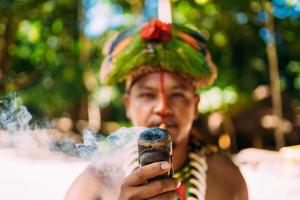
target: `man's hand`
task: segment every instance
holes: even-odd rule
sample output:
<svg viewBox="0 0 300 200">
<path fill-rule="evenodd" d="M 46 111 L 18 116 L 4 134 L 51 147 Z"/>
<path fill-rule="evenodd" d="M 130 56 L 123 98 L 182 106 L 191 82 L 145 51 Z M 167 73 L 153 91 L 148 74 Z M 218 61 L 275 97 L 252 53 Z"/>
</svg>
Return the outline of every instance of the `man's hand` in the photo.
<svg viewBox="0 0 300 200">
<path fill-rule="evenodd" d="M 171 167 L 168 162 L 156 162 L 139 168 L 134 171 L 122 181 L 119 197 L 118 200 L 136 200 L 151 199 L 164 200 L 162 199 L 170 200 L 177 199 L 177 194 L 176 196 L 175 190 L 180 186 L 180 182 L 175 179 L 171 178 L 165 178 L 151 181 L 150 183 L 146 181 L 150 179 L 163 174 L 169 171 Z"/>
</svg>

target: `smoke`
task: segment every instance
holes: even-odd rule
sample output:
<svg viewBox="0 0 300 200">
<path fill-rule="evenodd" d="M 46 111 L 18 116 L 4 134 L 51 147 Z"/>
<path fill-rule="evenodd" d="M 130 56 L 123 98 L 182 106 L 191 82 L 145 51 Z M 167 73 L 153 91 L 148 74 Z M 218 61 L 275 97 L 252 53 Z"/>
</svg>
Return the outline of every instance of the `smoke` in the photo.
<svg viewBox="0 0 300 200">
<path fill-rule="evenodd" d="M 27 134 L 31 132 L 29 122 L 33 118 L 25 107 L 20 105 L 20 103 L 16 97 L 17 96 L 13 93 L 0 99 L 0 132 L 1 136 L 0 143 L 0 147 L 12 147 L 17 148 L 21 150 L 28 151 L 38 148 L 39 144 L 35 138 L 35 134 Z"/>
<path fill-rule="evenodd" d="M 0 129 L 5 130 L 9 133 L 11 133 L 18 130 L 25 130 L 29 129 L 29 122 L 32 118 L 31 114 L 27 111 L 26 107 L 22 106 L 20 106 L 15 93 L 12 93 L 0 99 Z"/>
<path fill-rule="evenodd" d="M 77 143 L 71 139 L 56 137 L 62 134 L 53 128 L 50 122 L 45 120 L 33 121 L 33 118 L 24 105 L 21 105 L 21 101 L 17 98 L 16 94 L 10 94 L 0 99 L 0 148 L 13 148 L 23 156 L 27 156 L 31 158 L 41 157 L 44 158 L 58 154 L 62 154 L 79 158 L 86 161 L 91 161 L 90 168 L 92 168 L 96 176 L 101 179 L 104 184 L 108 187 L 114 188 L 118 188 L 120 181 L 127 173 L 125 169 L 127 168 L 126 163 L 133 158 L 129 156 L 136 156 L 137 152 L 137 141 L 138 135 L 145 129 L 141 127 L 122 128 L 106 136 L 94 133 L 88 130 L 83 130 L 83 143 Z"/>
<path fill-rule="evenodd" d="M 11 93 L 1 98 L 0 99 L 0 148 L 12 148 L 18 152 L 25 156 L 34 157 L 45 157 L 49 155 L 53 149 L 55 142 L 54 138 L 57 133 L 57 131 L 53 129 L 50 122 L 46 120 L 37 120 L 33 123 L 32 116 L 29 112 L 26 107 L 21 104 L 21 100 L 17 97 L 15 93 Z M 75 144 L 73 149 L 75 149 Z"/>
<path fill-rule="evenodd" d="M 113 188 L 117 190 L 123 177 L 129 174 L 128 173 L 130 162 L 137 158 L 137 141 L 139 134 L 146 128 L 142 127 L 132 127 L 130 128 L 121 128 L 105 137 L 103 136 L 98 136 L 87 130 L 83 131 L 84 142 L 76 145 L 78 154 L 81 158 L 90 160 L 91 164 L 90 166 L 95 175 L 98 180 L 99 178 L 103 184 L 107 187 L 104 188 Z"/>
<path fill-rule="evenodd" d="M 25 106 L 23 106 L 21 101 L 14 92 L 0 98 L 0 148 L 12 148 L 18 152 L 25 156 L 34 157 L 49 157 L 49 155 L 54 156 L 54 152 L 56 152 L 56 156 L 62 156 L 67 155 L 76 156 L 76 143 L 73 139 L 63 136 L 58 130 L 54 129 L 52 124 L 50 120 L 44 119 L 34 119 Z"/>
<path fill-rule="evenodd" d="M 84 159 L 88 159 L 93 161 L 98 160 L 104 155 L 108 155 L 128 148 L 133 145 L 137 145 L 136 144 L 137 139 L 140 132 L 146 128 L 140 127 L 133 127 L 129 128 L 121 128 L 105 137 L 106 136 L 99 136 L 95 134 L 88 130 L 83 130 L 83 139 L 84 139 L 83 143 L 76 144 L 77 150 L 79 156 Z"/>
</svg>

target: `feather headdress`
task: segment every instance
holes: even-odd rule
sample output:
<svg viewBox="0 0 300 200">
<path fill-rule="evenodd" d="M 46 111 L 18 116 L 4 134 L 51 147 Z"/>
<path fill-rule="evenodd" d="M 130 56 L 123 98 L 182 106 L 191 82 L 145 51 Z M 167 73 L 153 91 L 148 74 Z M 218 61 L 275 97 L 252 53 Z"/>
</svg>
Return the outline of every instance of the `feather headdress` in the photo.
<svg viewBox="0 0 300 200">
<path fill-rule="evenodd" d="M 206 41 L 200 33 L 186 27 L 163 22 L 157 19 L 152 19 L 141 27 L 132 27 L 121 32 L 113 39 L 107 45 L 104 52 L 106 56 L 101 67 L 101 81 L 105 84 L 111 85 L 126 80 L 130 80 L 130 82 L 136 78 L 151 72 L 162 70 L 180 74 L 187 77 L 191 78 L 197 88 L 203 88 L 212 84 L 217 76 L 217 71 L 216 67 L 212 61 L 210 55 L 205 46 Z"/>
</svg>

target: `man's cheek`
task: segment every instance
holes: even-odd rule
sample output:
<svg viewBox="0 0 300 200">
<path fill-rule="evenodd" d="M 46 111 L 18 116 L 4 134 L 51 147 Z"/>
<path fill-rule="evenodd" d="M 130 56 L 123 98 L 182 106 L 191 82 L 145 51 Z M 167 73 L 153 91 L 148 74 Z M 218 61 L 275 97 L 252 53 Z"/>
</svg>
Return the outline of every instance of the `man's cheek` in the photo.
<svg viewBox="0 0 300 200">
<path fill-rule="evenodd" d="M 146 112 L 142 110 L 138 110 L 136 111 L 135 120 L 139 126 L 147 126 L 147 119 L 149 118 Z"/>
</svg>

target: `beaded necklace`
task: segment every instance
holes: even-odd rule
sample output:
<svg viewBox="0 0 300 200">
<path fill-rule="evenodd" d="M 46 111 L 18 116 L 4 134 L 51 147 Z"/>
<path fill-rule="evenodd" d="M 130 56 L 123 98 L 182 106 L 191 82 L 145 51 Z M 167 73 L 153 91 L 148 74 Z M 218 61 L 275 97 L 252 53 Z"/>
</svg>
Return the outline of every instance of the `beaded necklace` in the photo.
<svg viewBox="0 0 300 200">
<path fill-rule="evenodd" d="M 180 199 L 181 200 L 205 200 L 206 192 L 206 172 L 207 170 L 206 157 L 202 155 L 197 152 L 190 152 L 188 156 L 189 156 L 189 160 L 185 166 L 181 169 L 178 171 L 174 173 L 173 177 L 182 182 L 181 186 L 177 190 L 178 195 L 179 193 Z"/>
</svg>

